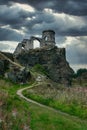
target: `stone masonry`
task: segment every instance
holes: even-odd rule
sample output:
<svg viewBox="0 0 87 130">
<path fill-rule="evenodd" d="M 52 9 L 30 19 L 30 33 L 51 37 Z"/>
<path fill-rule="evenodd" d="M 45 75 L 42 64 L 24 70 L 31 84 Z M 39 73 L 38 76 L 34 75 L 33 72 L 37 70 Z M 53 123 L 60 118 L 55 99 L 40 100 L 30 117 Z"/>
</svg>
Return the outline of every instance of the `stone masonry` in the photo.
<svg viewBox="0 0 87 130">
<path fill-rule="evenodd" d="M 24 40 L 20 43 L 18 45 L 14 53 L 14 55 L 20 54 L 22 51 L 29 51 L 30 49 L 34 49 L 33 45 L 33 41 L 36 40 L 40 42 L 40 48 L 45 46 L 52 45 L 50 46 L 55 46 L 55 32 L 52 30 L 46 30 L 42 32 L 42 38 L 31 36 L 30 39 L 22 39 Z"/>
</svg>

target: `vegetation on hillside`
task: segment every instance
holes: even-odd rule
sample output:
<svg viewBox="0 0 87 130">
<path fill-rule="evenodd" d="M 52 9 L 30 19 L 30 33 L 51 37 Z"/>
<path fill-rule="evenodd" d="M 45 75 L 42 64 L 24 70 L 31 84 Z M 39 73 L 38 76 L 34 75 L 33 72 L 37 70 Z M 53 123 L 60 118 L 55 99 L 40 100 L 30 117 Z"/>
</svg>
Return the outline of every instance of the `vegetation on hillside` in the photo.
<svg viewBox="0 0 87 130">
<path fill-rule="evenodd" d="M 59 86 L 61 87 L 54 86 L 49 84 L 43 83 L 44 84 L 37 86 L 39 87 L 35 87 L 29 90 L 25 90 L 23 93 L 25 96 L 34 100 L 36 100 L 36 101 L 46 105 L 62 111 L 70 114 L 73 115 L 77 116 L 81 118 L 87 119 L 87 88 L 83 86 L 83 87 L 78 86 L 74 87 L 68 87 L 70 88 Z"/>
<path fill-rule="evenodd" d="M 48 129 L 55 130 L 86 130 L 87 128 L 87 124 L 86 122 L 70 116 L 64 115 L 60 113 L 55 113 L 54 111 L 48 110 L 27 102 L 16 95 L 17 90 L 28 86 L 31 84 L 25 85 L 20 85 L 14 84 L 8 81 L 6 81 L 2 79 L 0 79 L 0 130 L 50 130 Z"/>
<path fill-rule="evenodd" d="M 82 74 L 87 73 L 87 69 L 85 68 L 82 68 L 78 69 L 75 75 L 75 78 L 78 77 L 82 76 Z"/>
<path fill-rule="evenodd" d="M 73 80 L 73 84 L 78 84 L 76 85 L 80 84 L 78 85 L 87 87 L 87 69 L 85 68 L 80 68 L 80 70 L 79 68 L 75 74 L 74 73 Z"/>
<path fill-rule="evenodd" d="M 36 65 L 32 67 L 32 71 L 40 73 L 40 74 L 44 74 L 44 75 L 48 76 L 48 74 L 46 70 L 42 65 L 38 64 L 36 64 Z"/>
</svg>

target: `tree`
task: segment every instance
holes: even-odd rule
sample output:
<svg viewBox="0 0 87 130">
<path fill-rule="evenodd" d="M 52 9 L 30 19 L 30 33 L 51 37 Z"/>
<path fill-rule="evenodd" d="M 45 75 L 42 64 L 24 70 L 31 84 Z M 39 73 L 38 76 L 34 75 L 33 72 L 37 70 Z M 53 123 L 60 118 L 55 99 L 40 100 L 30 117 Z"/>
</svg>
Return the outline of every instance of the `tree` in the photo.
<svg viewBox="0 0 87 130">
<path fill-rule="evenodd" d="M 87 73 L 87 69 L 85 68 L 81 69 L 83 68 L 81 68 L 77 70 L 76 77 L 82 76 L 83 73 Z"/>
</svg>

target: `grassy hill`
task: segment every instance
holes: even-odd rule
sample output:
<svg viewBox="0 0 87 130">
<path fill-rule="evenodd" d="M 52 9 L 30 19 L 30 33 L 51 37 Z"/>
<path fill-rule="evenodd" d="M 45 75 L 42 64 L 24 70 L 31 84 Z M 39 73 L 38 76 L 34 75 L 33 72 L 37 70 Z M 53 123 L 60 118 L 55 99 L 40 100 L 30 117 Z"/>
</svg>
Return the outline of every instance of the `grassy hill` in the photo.
<svg viewBox="0 0 87 130">
<path fill-rule="evenodd" d="M 77 118 L 71 117 L 73 116 L 63 115 L 62 113 L 54 112 L 54 111 L 43 108 L 31 103 L 29 103 L 26 101 L 22 99 L 16 95 L 17 90 L 31 85 L 33 83 L 30 83 L 26 85 L 20 85 L 14 84 L 10 82 L 3 79 L 0 79 L 0 130 L 50 130 L 48 129 L 53 130 L 86 130 L 87 128 L 87 122 Z"/>
<path fill-rule="evenodd" d="M 41 103 L 42 104 L 55 108 L 56 110 L 60 110 L 69 114 L 72 115 L 79 117 L 83 119 L 87 119 L 87 88 L 85 87 L 80 87 L 80 86 L 68 88 L 60 86 L 56 87 L 51 84 L 53 83 L 49 84 L 43 83 L 43 84 L 36 86 L 30 89 L 25 90 L 23 93 L 27 98 L 31 98 L 31 99 Z"/>
</svg>

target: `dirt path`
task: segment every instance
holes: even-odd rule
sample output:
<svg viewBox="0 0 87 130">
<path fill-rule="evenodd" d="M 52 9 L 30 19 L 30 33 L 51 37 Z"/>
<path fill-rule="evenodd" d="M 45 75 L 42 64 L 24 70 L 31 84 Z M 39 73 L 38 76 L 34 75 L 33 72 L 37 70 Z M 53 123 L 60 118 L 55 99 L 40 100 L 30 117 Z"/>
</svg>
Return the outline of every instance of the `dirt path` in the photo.
<svg viewBox="0 0 87 130">
<path fill-rule="evenodd" d="M 17 95 L 18 95 L 22 98 L 29 102 L 33 103 L 41 107 L 46 107 L 46 106 L 39 103 L 35 101 L 25 97 L 22 93 L 24 90 L 33 88 L 34 87 L 40 85 L 38 84 L 35 85 L 34 83 L 33 85 L 30 86 L 32 87 L 29 87 L 23 88 L 17 91 Z"/>
<path fill-rule="evenodd" d="M 28 102 L 32 103 L 39 106 L 49 110 L 51 110 L 60 114 L 64 116 L 66 116 L 66 118 L 71 118 L 69 119 L 73 118 L 71 119 L 76 120 L 83 122 L 81 121 L 86 121 L 87 122 L 86 120 L 83 120 L 75 116 L 68 114 L 64 112 L 62 112 L 59 110 L 57 110 L 53 108 L 42 104 L 35 101 L 24 96 L 22 93 L 24 90 L 30 89 L 36 86 L 41 85 L 41 83 L 36 83 L 38 84 L 34 83 L 29 87 L 23 88 L 17 91 L 17 95 L 21 98 L 22 98 Z"/>
</svg>

